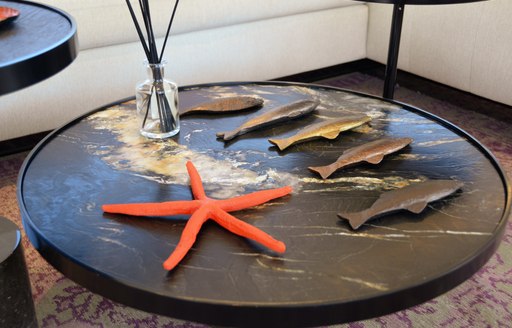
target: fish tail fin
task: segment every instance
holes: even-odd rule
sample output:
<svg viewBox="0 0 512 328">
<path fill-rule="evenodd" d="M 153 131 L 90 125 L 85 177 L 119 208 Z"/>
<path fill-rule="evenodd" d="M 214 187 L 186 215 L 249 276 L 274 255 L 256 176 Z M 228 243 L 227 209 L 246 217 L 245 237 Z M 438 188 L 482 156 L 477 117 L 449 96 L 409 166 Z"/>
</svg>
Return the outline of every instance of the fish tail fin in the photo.
<svg viewBox="0 0 512 328">
<path fill-rule="evenodd" d="M 324 179 L 326 179 L 337 169 L 331 166 L 333 165 L 325 165 L 327 166 L 307 167 L 312 171 L 316 172 Z"/>
<path fill-rule="evenodd" d="M 343 219 L 347 220 L 352 228 L 352 229 L 356 230 L 367 221 L 369 217 L 368 217 L 366 209 L 365 211 L 349 213 L 343 213 L 343 212 L 336 214 L 342 219 Z"/>
<path fill-rule="evenodd" d="M 289 138 L 285 138 L 287 139 L 269 139 L 268 141 L 273 144 L 277 146 L 281 151 L 285 149 L 291 145 L 292 143 Z"/>
</svg>

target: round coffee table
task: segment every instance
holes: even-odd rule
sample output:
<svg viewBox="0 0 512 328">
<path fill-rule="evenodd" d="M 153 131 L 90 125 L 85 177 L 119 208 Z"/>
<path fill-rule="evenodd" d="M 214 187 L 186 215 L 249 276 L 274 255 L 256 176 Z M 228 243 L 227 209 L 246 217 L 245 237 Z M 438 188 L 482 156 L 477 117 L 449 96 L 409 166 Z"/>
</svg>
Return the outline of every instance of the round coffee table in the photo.
<svg viewBox="0 0 512 328">
<path fill-rule="evenodd" d="M 29 1 L 0 1 L 0 6 L 14 8 L 20 11 L 20 16 L 14 21 L 0 26 L 0 43 L 2 47 L 0 54 L 0 95 L 15 91 L 39 82 L 55 74 L 65 68 L 76 58 L 78 51 L 76 32 L 76 26 L 73 18 L 66 13 L 58 9 Z"/>
<path fill-rule="evenodd" d="M 133 99 L 117 102 L 75 120 L 52 133 L 35 148 L 22 167 L 18 184 L 18 197 L 24 225 L 30 240 L 46 260 L 68 277 L 95 292 L 114 300 L 146 311 L 214 325 L 239 326 L 306 326 L 340 323 L 382 315 L 415 305 L 439 295 L 466 280 L 488 260 L 499 244 L 510 209 L 510 187 L 502 170 L 490 153 L 474 139 L 456 127 L 419 109 L 374 97 L 327 87 L 269 82 L 191 86 L 180 89 L 180 103 L 183 108 L 216 98 L 235 95 L 258 95 L 266 100 L 263 109 L 240 113 L 183 116 L 180 135 L 167 140 L 158 141 L 141 138 Z M 263 206 L 233 213 L 238 218 L 254 225 L 287 244 L 287 252 L 279 256 L 212 223 L 203 227 L 193 248 L 173 272 L 164 271 L 162 264 L 176 246 L 188 216 L 151 218 L 104 214 L 101 209 L 103 203 L 155 202 L 192 199 L 185 163 L 188 159 L 194 163 L 202 177 L 208 195 L 215 198 L 226 198 L 258 190 L 290 185 L 294 188 L 293 194 Z M 370 206 L 381 193 L 430 179 L 454 179 L 464 182 L 462 190 L 447 198 L 433 203 L 421 214 L 399 212 L 374 220 L 356 232 L 336 216 L 337 212 L 361 210 Z M 379 165 L 362 165 L 337 172 L 325 181 L 306 168 L 331 162 L 348 148 L 386 136 L 414 138 L 414 142 L 401 152 L 388 157 Z M 318 140 L 295 145 L 280 153 L 267 139 L 288 136 L 313 122 L 355 113 L 364 113 L 373 117 L 371 126 L 344 133 L 334 141 Z M 314 115 L 246 134 L 226 143 L 216 138 L 216 132 L 233 129 L 250 117 L 272 108 L 298 100 L 314 98 L 322 103 Z"/>
<path fill-rule="evenodd" d="M 361 1 L 373 3 L 393 4 L 393 14 L 392 19 L 387 61 L 384 86 L 383 97 L 389 99 L 393 99 L 394 95 L 394 90 L 396 82 L 397 69 L 397 65 L 399 50 L 403 18 L 405 7 L 405 5 L 433 5 L 454 4 L 458 4 L 482 1 L 487 1 L 485 0 L 355 0 L 357 1 Z"/>
</svg>

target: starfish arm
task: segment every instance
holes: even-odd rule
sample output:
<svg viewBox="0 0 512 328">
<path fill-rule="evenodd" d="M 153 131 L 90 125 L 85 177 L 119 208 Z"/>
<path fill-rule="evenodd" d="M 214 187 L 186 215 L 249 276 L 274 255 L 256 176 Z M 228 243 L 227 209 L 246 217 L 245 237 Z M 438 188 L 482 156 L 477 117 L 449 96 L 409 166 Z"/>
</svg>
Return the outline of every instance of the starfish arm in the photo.
<svg viewBox="0 0 512 328">
<path fill-rule="evenodd" d="M 202 182 L 201 178 L 197 170 L 191 161 L 188 161 L 186 164 L 187 170 L 190 177 L 190 182 L 193 195 L 195 199 L 200 199 L 198 200 L 207 199 Z"/>
<path fill-rule="evenodd" d="M 121 204 L 106 204 L 102 205 L 102 209 L 104 212 L 139 216 L 162 216 L 182 214 L 191 214 L 200 207 L 200 201 L 194 200 L 189 201 L 173 201 L 157 203 L 143 203 Z"/>
<path fill-rule="evenodd" d="M 284 243 L 274 238 L 263 231 L 245 222 L 238 219 L 216 206 L 212 206 L 212 219 L 229 231 L 236 234 L 250 239 L 256 241 L 278 253 L 285 253 L 286 247 Z"/>
<path fill-rule="evenodd" d="M 176 247 L 169 257 L 165 260 L 163 264 L 163 268 L 169 271 L 176 267 L 181 260 L 182 260 L 193 245 L 200 230 L 203 224 L 208 218 L 210 214 L 209 206 L 203 206 L 196 211 L 190 218 L 187 223 L 183 231 L 179 241 Z"/>
<path fill-rule="evenodd" d="M 216 200 L 216 205 L 227 212 L 236 211 L 247 208 L 259 205 L 267 202 L 273 199 L 282 197 L 292 192 L 292 188 L 289 186 L 285 186 L 285 187 L 273 189 L 259 191 L 244 195 L 223 200 Z"/>
</svg>

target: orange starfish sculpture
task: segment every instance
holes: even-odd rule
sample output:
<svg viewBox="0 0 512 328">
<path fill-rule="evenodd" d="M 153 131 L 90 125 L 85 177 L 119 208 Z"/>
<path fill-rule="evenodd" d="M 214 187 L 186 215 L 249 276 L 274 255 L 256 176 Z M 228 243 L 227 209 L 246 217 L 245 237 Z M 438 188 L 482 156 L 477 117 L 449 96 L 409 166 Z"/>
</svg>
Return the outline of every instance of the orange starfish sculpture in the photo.
<svg viewBox="0 0 512 328">
<path fill-rule="evenodd" d="M 180 239 L 174 251 L 163 264 L 164 269 L 171 270 L 181 261 L 193 245 L 202 226 L 208 219 L 212 219 L 225 228 L 233 233 L 256 241 L 278 253 L 283 253 L 286 248 L 284 243 L 275 239 L 263 231 L 232 216 L 228 212 L 236 211 L 262 204 L 270 200 L 289 194 L 293 190 L 290 186 L 274 189 L 264 190 L 224 200 L 213 199 L 206 196 L 200 176 L 193 164 L 189 161 L 186 165 L 190 180 L 194 200 L 186 201 L 174 201 L 155 203 L 111 204 L 102 205 L 103 212 L 142 216 L 163 216 L 183 214 L 192 214 L 183 231 Z"/>
</svg>

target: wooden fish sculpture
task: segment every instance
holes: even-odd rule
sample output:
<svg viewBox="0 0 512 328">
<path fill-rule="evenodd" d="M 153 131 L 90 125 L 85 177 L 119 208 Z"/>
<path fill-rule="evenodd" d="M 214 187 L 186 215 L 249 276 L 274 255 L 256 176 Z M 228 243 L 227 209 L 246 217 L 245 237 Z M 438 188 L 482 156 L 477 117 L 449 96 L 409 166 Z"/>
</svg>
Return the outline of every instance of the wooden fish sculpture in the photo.
<svg viewBox="0 0 512 328">
<path fill-rule="evenodd" d="M 234 130 L 230 131 L 217 133 L 217 136 L 227 141 L 232 139 L 238 136 L 257 129 L 263 127 L 296 118 L 306 115 L 314 111 L 319 104 L 319 101 L 309 100 L 302 100 L 282 106 L 276 108 L 262 114 L 247 121 Z"/>
<path fill-rule="evenodd" d="M 378 164 L 383 160 L 384 156 L 395 152 L 405 147 L 411 143 L 414 140 L 410 138 L 385 138 L 377 140 L 355 147 L 351 148 L 343 152 L 341 156 L 334 162 L 328 165 L 313 167 L 309 167 L 309 169 L 320 174 L 324 180 L 327 178 L 337 170 L 356 163 L 365 162 L 373 164 Z"/>
<path fill-rule="evenodd" d="M 217 99 L 207 102 L 199 104 L 199 105 L 180 110 L 180 115 L 185 115 L 193 113 L 222 113 L 245 110 L 248 109 L 254 109 L 263 105 L 264 99 L 258 96 L 242 95 L 243 96 L 225 97 Z"/>
<path fill-rule="evenodd" d="M 269 141 L 277 146 L 281 151 L 294 144 L 320 138 L 335 139 L 340 133 L 357 127 L 369 122 L 372 119 L 366 115 L 350 115 L 337 119 L 330 119 L 310 126 L 290 137 L 282 139 L 269 139 Z"/>
<path fill-rule="evenodd" d="M 454 180 L 431 180 L 415 184 L 399 189 L 383 193 L 373 204 L 370 208 L 359 212 L 347 213 L 338 213 L 339 217 L 348 221 L 351 227 L 355 230 L 372 218 L 385 214 L 399 210 L 406 210 L 417 214 L 423 211 L 429 203 L 443 198 L 453 193 L 462 187 L 464 183 Z"/>
</svg>

